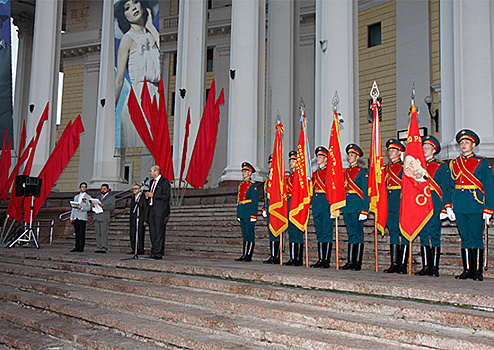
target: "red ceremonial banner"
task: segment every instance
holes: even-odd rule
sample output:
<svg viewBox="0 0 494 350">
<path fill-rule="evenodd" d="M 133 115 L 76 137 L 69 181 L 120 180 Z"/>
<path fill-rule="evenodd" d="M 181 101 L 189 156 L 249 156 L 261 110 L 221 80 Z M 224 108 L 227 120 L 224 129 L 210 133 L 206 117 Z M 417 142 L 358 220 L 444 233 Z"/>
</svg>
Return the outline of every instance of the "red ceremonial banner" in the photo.
<svg viewBox="0 0 494 350">
<path fill-rule="evenodd" d="M 404 237 L 412 242 L 433 215 L 433 206 L 429 181 L 424 154 L 423 153 L 422 140 L 420 136 L 417 119 L 418 109 L 413 104 L 410 108 L 411 120 L 409 125 L 406 149 L 403 168 L 402 189 L 399 220 L 400 222 L 400 229 Z"/>
<path fill-rule="evenodd" d="M 280 122 L 276 127 L 275 146 L 274 144 L 273 156 L 270 175 L 270 186 L 268 186 L 269 210 L 270 217 L 269 221 L 270 231 L 275 237 L 277 237 L 288 228 L 288 210 L 286 186 L 286 182 L 284 162 L 282 138 L 283 130 L 283 126 Z"/>
<path fill-rule="evenodd" d="M 340 122 L 336 111 L 335 109 L 333 123 L 331 131 L 330 140 L 328 151 L 327 171 L 326 172 L 325 186 L 326 196 L 331 206 L 330 210 L 334 217 L 339 216 L 339 209 L 346 206 L 345 182 L 342 161 L 341 147 L 339 125 Z"/>
</svg>

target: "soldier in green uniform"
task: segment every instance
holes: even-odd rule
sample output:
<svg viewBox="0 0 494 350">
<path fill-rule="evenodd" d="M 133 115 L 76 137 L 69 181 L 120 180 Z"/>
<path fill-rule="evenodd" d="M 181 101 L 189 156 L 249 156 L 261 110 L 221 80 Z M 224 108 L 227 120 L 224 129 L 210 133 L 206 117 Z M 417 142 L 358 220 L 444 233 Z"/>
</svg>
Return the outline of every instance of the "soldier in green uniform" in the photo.
<svg viewBox="0 0 494 350">
<path fill-rule="evenodd" d="M 489 221 L 494 211 L 494 176 L 488 159 L 474 154 L 473 148 L 481 143 L 479 136 L 472 130 L 464 129 L 457 132 L 456 139 L 460 146 L 461 155 L 450 162 L 450 170 L 454 186 L 452 197 L 453 209 L 456 216 L 457 225 L 461 238 L 461 251 L 463 266 L 463 272 L 455 278 L 460 279 L 466 279 L 471 278 L 478 281 L 483 281 L 483 271 L 484 249 L 483 234 L 485 225 L 489 225 Z"/>
<path fill-rule="evenodd" d="M 290 252 L 290 259 L 284 265 L 291 266 L 303 266 L 303 251 L 304 247 L 303 240 L 303 231 L 297 228 L 290 220 L 288 224 L 288 229 Z M 291 196 L 293 187 L 294 171 L 296 165 L 297 151 L 289 151 L 289 162 L 291 173 L 286 177 L 286 181 L 288 201 L 288 207 L 290 210 Z"/>
<path fill-rule="evenodd" d="M 356 144 L 349 144 L 346 148 L 348 162 L 350 166 L 345 171 L 345 180 L 346 206 L 342 208 L 344 219 L 348 234 L 348 262 L 340 269 L 359 271 L 361 270 L 364 246 L 364 241 L 363 222 L 367 219 L 369 206 L 368 183 L 368 169 L 362 167 L 358 165 L 359 158 L 363 156 L 363 150 Z"/>
<path fill-rule="evenodd" d="M 401 153 L 405 151 L 405 147 L 402 143 L 395 139 L 389 139 L 386 144 L 388 155 L 390 161 L 384 169 L 387 192 L 388 214 L 386 224 L 390 234 L 390 250 L 391 264 L 389 268 L 383 271 L 386 273 L 407 273 L 408 251 L 407 247 L 409 243 L 407 239 L 402 236 L 399 224 L 399 216 L 400 208 L 402 175 L 403 163 L 401 160 Z"/>
<path fill-rule="evenodd" d="M 248 162 L 244 162 L 242 165 L 242 174 L 244 181 L 239 185 L 238 190 L 237 220 L 240 222 L 243 236 L 243 253 L 241 257 L 234 260 L 248 262 L 252 261 L 252 257 L 255 244 L 255 225 L 257 218 L 259 195 L 258 186 L 255 182 L 251 180 L 251 175 L 255 172 L 255 168 Z"/>
<path fill-rule="evenodd" d="M 451 179 L 448 164 L 439 160 L 435 159 L 435 155 L 440 153 L 441 149 L 439 141 L 433 136 L 428 135 L 422 138 L 423 150 L 426 162 L 426 168 L 429 179 L 434 212 L 432 217 L 420 232 L 421 251 L 422 263 L 422 269 L 415 274 L 421 276 L 429 275 L 435 277 L 439 277 L 439 266 L 441 246 L 440 237 L 441 239 L 441 220 L 449 217 L 451 221 L 455 219 L 454 214 L 451 208 Z"/>
<path fill-rule="evenodd" d="M 313 186 L 312 209 L 317 238 L 318 240 L 318 261 L 309 267 L 324 268 L 329 268 L 333 238 L 333 231 L 334 219 L 331 218 L 330 211 L 330 204 L 327 199 L 325 190 L 326 166 L 328 151 L 324 146 L 318 146 L 315 151 L 318 168 L 312 175 Z"/>
<path fill-rule="evenodd" d="M 262 210 L 262 215 L 266 218 L 269 237 L 270 253 L 270 257 L 266 260 L 262 263 L 269 264 L 280 264 L 280 237 L 275 237 L 272 233 L 270 227 L 269 201 L 268 194 L 268 189 L 270 182 L 272 178 L 272 171 L 271 166 L 273 155 L 270 155 L 268 161 L 269 169 L 270 167 L 268 178 L 265 182 L 264 187 L 264 206 Z"/>
</svg>

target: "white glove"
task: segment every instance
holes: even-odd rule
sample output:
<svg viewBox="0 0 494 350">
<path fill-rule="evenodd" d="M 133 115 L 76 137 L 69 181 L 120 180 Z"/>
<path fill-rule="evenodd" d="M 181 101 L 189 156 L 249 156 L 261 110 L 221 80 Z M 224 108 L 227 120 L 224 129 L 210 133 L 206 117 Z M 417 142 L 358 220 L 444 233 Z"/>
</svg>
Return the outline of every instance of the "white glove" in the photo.
<svg viewBox="0 0 494 350">
<path fill-rule="evenodd" d="M 441 219 L 439 220 L 444 220 L 448 218 L 448 214 L 446 213 L 440 212 L 439 218 Z"/>
<path fill-rule="evenodd" d="M 492 215 L 485 213 L 483 213 L 483 217 L 487 226 L 489 226 L 490 220 L 490 219 Z"/>
<path fill-rule="evenodd" d="M 262 210 L 262 216 L 265 218 L 267 218 L 267 211 L 266 210 Z"/>
<path fill-rule="evenodd" d="M 369 216 L 361 213 L 359 216 L 359 221 L 365 221 L 368 217 Z"/>
<path fill-rule="evenodd" d="M 331 213 L 330 212 L 330 217 L 331 219 L 335 219 L 335 216 Z"/>
<path fill-rule="evenodd" d="M 238 222 L 241 222 L 241 219 L 238 217 L 236 218 Z"/>
<path fill-rule="evenodd" d="M 446 208 L 447 215 L 450 221 L 455 221 L 456 219 L 455 213 L 454 213 L 453 209 L 448 207 L 449 208 Z"/>
<path fill-rule="evenodd" d="M 250 218 L 250 222 L 255 222 L 258 220 L 255 218 Z"/>
</svg>

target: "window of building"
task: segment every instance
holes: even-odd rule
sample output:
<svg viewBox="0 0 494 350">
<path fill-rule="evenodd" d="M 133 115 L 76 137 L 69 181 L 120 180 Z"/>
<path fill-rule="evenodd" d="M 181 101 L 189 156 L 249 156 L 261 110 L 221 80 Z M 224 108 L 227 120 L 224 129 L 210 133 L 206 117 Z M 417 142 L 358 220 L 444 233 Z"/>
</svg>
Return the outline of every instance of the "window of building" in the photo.
<svg viewBox="0 0 494 350">
<path fill-rule="evenodd" d="M 213 8 L 213 1 L 212 0 L 208 0 L 208 7 L 206 8 L 211 9 Z"/>
<path fill-rule="evenodd" d="M 170 112 L 173 117 L 175 114 L 175 92 L 172 92 L 171 105 Z"/>
<path fill-rule="evenodd" d="M 368 26 L 368 48 L 373 47 L 381 44 L 381 22 Z"/>
<path fill-rule="evenodd" d="M 212 72 L 214 67 L 214 48 L 208 48 L 207 51 L 207 64 L 206 71 L 208 72 Z"/>
<path fill-rule="evenodd" d="M 368 117 L 368 121 L 369 123 L 373 123 L 373 112 L 371 108 L 371 107 L 373 100 L 368 98 L 367 103 Z M 383 98 L 379 97 L 377 99 L 381 104 L 380 108 L 379 106 L 378 109 L 379 120 L 381 123 L 382 119 L 382 99 Z"/>
<path fill-rule="evenodd" d="M 172 75 L 175 76 L 176 76 L 177 70 L 177 55 L 176 51 L 173 55 L 173 64 Z"/>
</svg>

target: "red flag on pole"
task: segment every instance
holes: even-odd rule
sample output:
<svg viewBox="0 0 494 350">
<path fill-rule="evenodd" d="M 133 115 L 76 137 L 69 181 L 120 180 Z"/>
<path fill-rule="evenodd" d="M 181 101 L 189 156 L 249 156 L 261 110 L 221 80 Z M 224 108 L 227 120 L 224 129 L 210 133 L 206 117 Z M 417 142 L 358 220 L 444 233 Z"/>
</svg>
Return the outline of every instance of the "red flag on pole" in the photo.
<svg viewBox="0 0 494 350">
<path fill-rule="evenodd" d="M 34 156 L 38 141 L 39 141 L 40 135 L 45 121 L 49 120 L 48 119 L 49 102 L 48 102 L 45 107 L 44 111 L 38 123 L 36 130 L 36 135 L 34 143 L 30 153 L 29 158 L 23 173 L 25 175 L 30 175 L 31 170 L 34 159 Z"/>
<path fill-rule="evenodd" d="M 189 106 L 188 111 L 187 118 L 185 128 L 184 144 L 183 147 L 181 165 L 179 183 L 179 188 L 181 187 L 181 183 L 183 178 L 183 174 L 185 169 L 186 158 L 188 145 L 189 131 L 191 122 L 190 115 L 190 108 Z"/>
<path fill-rule="evenodd" d="M 17 175 L 18 175 L 19 169 L 29 156 L 29 151 L 32 147 L 34 143 L 34 137 L 30 142 L 26 149 L 22 152 L 18 158 L 17 162 L 13 169 L 1 194 L 1 198 L 5 200 L 6 200 L 10 191 L 10 189 Z M 9 201 L 9 209 L 11 205 Z M 11 202 L 13 197 L 14 196 L 11 196 Z M 22 139 L 21 142 L 22 144 Z"/>
<path fill-rule="evenodd" d="M 8 136 L 8 129 L 7 127 L 5 134 L 4 140 L 3 141 L 2 152 L 0 160 L 0 194 L 4 193 L 3 189 L 7 186 L 7 182 L 9 177 L 9 172 L 11 165 L 11 140 Z M 0 198 L 1 201 L 5 198 Z"/>
<path fill-rule="evenodd" d="M 425 158 L 423 153 L 422 140 L 420 136 L 417 119 L 418 110 L 416 106 L 412 104 L 410 108 L 411 120 L 409 125 L 406 149 L 403 168 L 402 189 L 400 208 L 400 229 L 404 237 L 412 242 L 433 215 L 433 206 L 428 174 L 426 168 Z"/>
<path fill-rule="evenodd" d="M 334 111 L 334 117 L 331 131 L 330 140 L 328 151 L 328 157 L 325 184 L 326 197 L 331 205 L 330 210 L 334 217 L 339 216 L 339 209 L 347 205 L 346 204 L 345 181 L 342 161 L 340 137 L 339 126 L 340 121 L 339 120 L 336 109 Z"/>
<path fill-rule="evenodd" d="M 282 138 L 283 130 L 283 126 L 280 122 L 276 127 L 275 146 L 274 144 L 273 156 L 270 175 L 270 186 L 268 186 L 269 210 L 270 217 L 269 222 L 269 228 L 271 233 L 276 237 L 277 237 L 288 228 L 288 209 L 286 187 L 286 182 L 284 162 Z"/>
<path fill-rule="evenodd" d="M 309 208 L 311 203 L 312 193 L 312 188 L 310 158 L 310 153 L 308 140 L 306 115 L 304 113 L 301 119 L 301 129 L 297 149 L 297 158 L 295 167 L 289 217 L 290 221 L 298 228 L 303 231 L 306 229 L 309 217 Z"/>
<path fill-rule="evenodd" d="M 204 186 L 210 169 L 212 164 L 217 138 L 219 118 L 219 105 L 224 104 L 224 94 L 222 90 L 218 99 L 215 104 L 215 81 L 213 80 L 208 96 L 201 121 L 193 150 L 186 178 L 186 181 L 193 187 L 197 189 Z"/>
<path fill-rule="evenodd" d="M 155 148 L 160 150 L 159 160 L 157 160 L 157 164 L 161 167 L 163 176 L 170 181 L 173 181 L 175 176 L 174 175 L 173 162 L 171 148 L 171 144 L 168 124 L 164 88 L 162 79 L 161 78 L 158 91 L 159 95 L 159 102 L 158 119 L 157 142 L 155 139 L 155 144 L 160 146 Z"/>
<path fill-rule="evenodd" d="M 371 140 L 371 148 L 368 183 L 369 185 L 369 198 L 370 200 L 369 211 L 374 212 L 377 228 L 384 236 L 384 230 L 386 226 L 387 216 L 387 195 L 384 174 L 384 165 L 382 152 L 379 117 L 378 114 L 378 107 L 381 104 L 377 101 L 373 103 L 371 107 L 373 111 L 373 122 Z"/>
</svg>

